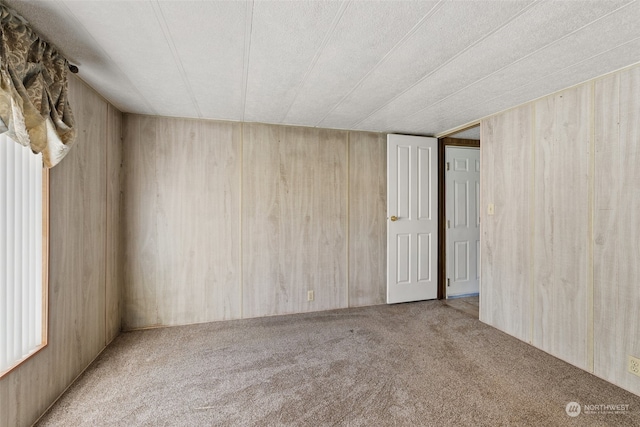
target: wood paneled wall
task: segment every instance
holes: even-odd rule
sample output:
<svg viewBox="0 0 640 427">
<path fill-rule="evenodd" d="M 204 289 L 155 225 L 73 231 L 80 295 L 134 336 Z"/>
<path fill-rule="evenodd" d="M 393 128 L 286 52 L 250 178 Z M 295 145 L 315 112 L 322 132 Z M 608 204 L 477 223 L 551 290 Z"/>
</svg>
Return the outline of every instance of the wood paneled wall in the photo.
<svg viewBox="0 0 640 427">
<path fill-rule="evenodd" d="M 385 155 L 386 140 L 380 134 L 270 125 L 125 115 L 124 134 L 125 181 L 124 210 L 124 232 L 125 328 L 139 328 L 322 310 L 383 303 L 385 280 Z M 307 301 L 308 290 L 314 290 L 314 301 Z"/>
<path fill-rule="evenodd" d="M 640 249 L 640 67 L 635 67 L 595 82 L 595 199 L 593 228 L 594 248 L 594 281 L 593 318 L 594 373 L 640 395 L 640 378 L 627 372 L 627 355 L 640 357 L 640 264 L 637 259 Z"/>
<path fill-rule="evenodd" d="M 241 124 L 233 123 L 126 115 L 123 135 L 125 156 L 124 233 L 123 243 L 125 247 L 124 280 L 125 327 L 130 329 L 160 325 L 186 324 L 240 318 L 240 208 Z"/>
<path fill-rule="evenodd" d="M 589 220 L 591 214 L 589 192 L 589 161 L 592 148 L 590 129 L 592 106 L 591 85 L 582 85 L 542 99 L 534 104 L 535 115 L 534 128 L 534 153 L 533 158 L 535 162 L 533 212 L 533 327 L 532 344 L 583 369 L 587 368 L 587 346 L 588 322 L 587 315 L 589 284 Z"/>
<path fill-rule="evenodd" d="M 0 426 L 30 426 L 120 331 L 119 299 L 119 285 L 117 259 L 119 255 L 119 198 L 120 126 L 121 114 L 78 79 L 71 77 L 69 82 L 70 98 L 79 134 L 76 144 L 63 161 L 50 171 L 50 220 L 49 329 L 48 346 L 0 380 Z"/>
<path fill-rule="evenodd" d="M 107 330 L 106 343 L 110 342 L 120 333 L 123 310 L 123 287 L 122 271 L 123 257 L 121 239 L 122 234 L 121 224 L 122 172 L 122 113 L 111 105 L 107 103 L 107 115 L 105 148 L 106 152 L 106 177 L 107 181 L 106 194 L 106 284 L 105 288 L 106 296 L 106 326 Z"/>
<path fill-rule="evenodd" d="M 329 130 L 256 124 L 244 124 L 242 201 L 243 317 L 252 317 L 347 307 L 347 206 L 348 160 L 347 133 Z M 315 296 L 313 301 L 307 301 L 307 293 L 313 289 Z"/>
<path fill-rule="evenodd" d="M 386 168 L 387 160 L 386 135 L 357 132 L 351 132 L 349 140 L 349 256 L 349 306 L 358 306 L 386 303 L 386 195 L 387 181 Z"/>
<path fill-rule="evenodd" d="M 483 121 L 481 128 L 481 280 L 480 296 L 481 319 L 497 328 L 528 342 L 531 338 L 531 295 L 529 291 L 531 279 L 531 266 L 528 261 L 531 256 L 531 189 L 532 179 L 531 172 L 532 138 L 531 125 L 532 107 L 527 105 Z M 494 204 L 494 215 L 485 217 L 489 203 Z"/>
<path fill-rule="evenodd" d="M 640 174 L 640 67 L 636 66 L 549 96 L 482 121 L 482 204 L 485 212 L 489 203 L 495 203 L 495 216 L 482 215 L 482 255 L 481 319 L 562 359 L 639 395 L 640 379 L 627 371 L 629 355 L 640 357 L 640 271 L 637 259 L 640 231 L 640 194 L 637 190 Z M 517 325 L 530 325 L 528 332 Z M 506 201 L 510 206 L 507 211 L 501 205 Z"/>
</svg>

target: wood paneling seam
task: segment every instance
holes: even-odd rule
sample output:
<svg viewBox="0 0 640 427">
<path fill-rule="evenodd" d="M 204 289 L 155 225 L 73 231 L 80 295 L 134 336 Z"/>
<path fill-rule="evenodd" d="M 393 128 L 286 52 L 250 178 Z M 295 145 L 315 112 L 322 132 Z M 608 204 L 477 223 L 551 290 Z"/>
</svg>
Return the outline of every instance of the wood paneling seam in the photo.
<svg viewBox="0 0 640 427">
<path fill-rule="evenodd" d="M 238 203 L 239 209 L 239 250 L 238 268 L 239 270 L 239 303 L 240 307 L 239 316 L 240 320 L 244 318 L 243 314 L 244 298 L 243 292 L 244 286 L 244 278 L 243 241 L 244 243 L 243 236 L 243 187 L 244 179 L 243 181 L 244 141 L 244 131 L 245 125 L 243 122 L 240 126 L 240 146 L 238 150 L 239 155 L 238 166 L 239 170 L 238 174 L 239 186 L 239 199 Z"/>
<path fill-rule="evenodd" d="M 157 140 L 157 135 L 161 133 L 160 124 L 158 119 L 153 119 L 153 126 L 154 136 L 156 139 L 153 140 L 154 147 L 153 154 L 153 168 L 155 188 L 154 213 L 154 220 L 155 226 L 153 230 L 153 235 L 156 239 L 156 249 L 159 250 L 157 238 L 158 234 L 158 218 L 160 218 L 161 208 L 160 200 L 161 202 L 160 189 L 158 183 L 158 174 L 159 170 L 158 165 L 159 158 L 157 152 L 158 147 Z M 154 290 L 155 324 L 160 324 L 160 313 L 158 293 L 158 282 L 153 284 Z M 161 272 L 157 261 L 154 266 L 154 275 L 157 279 Z M 140 126 L 139 131 L 142 135 L 142 129 Z"/>
<path fill-rule="evenodd" d="M 109 181 L 108 177 L 109 173 L 109 161 L 108 157 L 110 127 L 110 123 L 109 119 L 110 115 L 110 108 L 107 106 L 105 114 L 106 127 L 104 136 L 106 143 L 104 144 L 106 148 L 104 157 L 105 161 L 105 231 L 104 252 L 104 261 L 105 265 L 104 276 L 104 287 L 105 309 L 104 315 L 105 319 L 104 340 L 104 345 L 106 348 L 108 337 L 107 328 L 109 328 L 107 304 L 107 278 L 108 274 L 107 271 L 109 267 L 108 252 L 109 224 L 109 205 L 110 207 L 109 198 Z"/>
<path fill-rule="evenodd" d="M 530 323 L 529 328 L 529 343 L 533 345 L 534 331 L 535 301 L 534 297 L 535 281 L 535 192 L 536 154 L 536 105 L 534 102 L 531 106 L 531 113 L 530 117 L 531 123 L 531 161 L 529 177 L 530 181 L 529 212 L 530 237 L 529 246 L 530 250 L 529 281 L 529 310 L 530 308 L 529 319 Z"/>
<path fill-rule="evenodd" d="M 590 83 L 590 123 L 590 140 L 588 144 L 589 160 L 588 191 L 588 223 L 587 274 L 587 367 L 589 372 L 594 373 L 594 268 L 594 232 L 595 198 L 595 81 Z"/>
<path fill-rule="evenodd" d="M 351 141 L 350 136 L 352 132 L 347 131 L 346 157 L 347 161 L 346 164 L 347 168 L 346 173 L 347 180 L 346 185 L 346 227 L 345 234 L 346 258 L 345 281 L 346 303 L 347 308 L 351 306 L 349 284 L 349 277 L 351 269 L 350 262 L 350 247 L 349 243 L 350 239 L 350 222 L 351 218 L 350 201 L 351 170 L 351 161 L 350 157 Z"/>
</svg>

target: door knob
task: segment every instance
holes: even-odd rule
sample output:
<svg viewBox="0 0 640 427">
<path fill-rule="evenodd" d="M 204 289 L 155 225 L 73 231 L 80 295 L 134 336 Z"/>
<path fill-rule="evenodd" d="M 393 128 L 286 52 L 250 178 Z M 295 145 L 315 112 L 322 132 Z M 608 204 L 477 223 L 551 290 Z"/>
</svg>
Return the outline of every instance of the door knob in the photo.
<svg viewBox="0 0 640 427">
<path fill-rule="evenodd" d="M 392 216 L 391 215 L 390 220 L 394 222 L 398 220 L 399 218 L 396 216 Z"/>
</svg>

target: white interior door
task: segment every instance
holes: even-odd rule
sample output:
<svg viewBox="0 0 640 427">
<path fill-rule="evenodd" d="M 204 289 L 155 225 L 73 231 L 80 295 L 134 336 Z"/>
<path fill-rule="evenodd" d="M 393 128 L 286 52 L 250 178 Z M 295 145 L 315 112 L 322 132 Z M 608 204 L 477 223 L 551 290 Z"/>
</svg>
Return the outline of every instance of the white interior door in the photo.
<svg viewBox="0 0 640 427">
<path fill-rule="evenodd" d="M 436 138 L 399 135 L 388 135 L 387 149 L 387 303 L 396 303 L 437 298 L 438 192 L 437 157 L 438 153 Z"/>
<path fill-rule="evenodd" d="M 446 171 L 445 175 L 446 245 L 446 275 L 447 279 L 446 298 L 476 295 L 479 293 L 480 219 L 479 201 L 480 191 L 479 183 L 480 171 L 480 150 L 476 148 L 446 147 L 445 152 Z"/>
</svg>

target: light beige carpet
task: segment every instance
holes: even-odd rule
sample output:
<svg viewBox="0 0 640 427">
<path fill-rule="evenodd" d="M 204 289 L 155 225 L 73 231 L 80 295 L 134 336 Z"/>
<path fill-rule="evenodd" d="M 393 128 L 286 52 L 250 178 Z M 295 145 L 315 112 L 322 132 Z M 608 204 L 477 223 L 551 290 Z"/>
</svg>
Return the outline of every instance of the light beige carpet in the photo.
<svg viewBox="0 0 640 427">
<path fill-rule="evenodd" d="M 475 317 L 476 319 L 479 318 L 479 296 L 474 296 L 470 297 L 456 298 L 446 300 L 442 300 L 446 305 L 467 313 Z"/>
<path fill-rule="evenodd" d="M 586 426 L 591 425 L 640 426 L 640 398 L 483 324 L 470 315 L 438 301 L 350 309 L 124 333 L 110 346 L 41 420 L 40 426 L 332 426 L 336 425 L 363 426 Z M 567 416 L 566 405 L 573 401 L 583 405 L 617 404 L 630 406 L 621 414 L 581 414 L 574 418 Z"/>
</svg>

